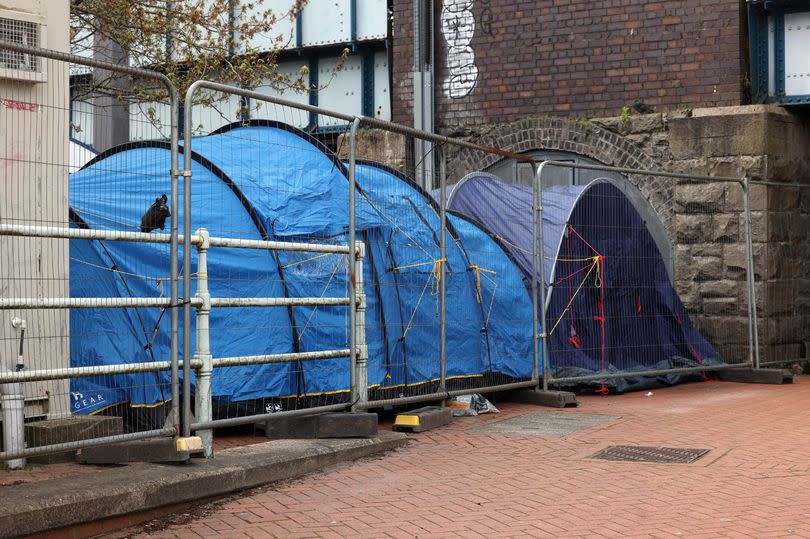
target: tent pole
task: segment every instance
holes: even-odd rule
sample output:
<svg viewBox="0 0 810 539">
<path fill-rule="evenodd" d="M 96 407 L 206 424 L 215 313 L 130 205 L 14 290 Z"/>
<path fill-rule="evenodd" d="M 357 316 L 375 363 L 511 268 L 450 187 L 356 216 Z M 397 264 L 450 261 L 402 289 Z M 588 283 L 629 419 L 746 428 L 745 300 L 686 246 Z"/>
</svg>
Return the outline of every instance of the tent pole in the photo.
<svg viewBox="0 0 810 539">
<path fill-rule="evenodd" d="M 446 231 L 447 227 L 446 204 L 446 165 L 444 152 L 442 146 L 437 146 L 434 150 L 438 153 L 439 167 L 440 215 L 440 260 L 437 277 L 439 281 L 440 305 L 440 391 L 446 394 L 446 280 L 445 263 L 447 254 L 446 249 Z"/>
<path fill-rule="evenodd" d="M 546 305 L 544 247 L 542 219 L 543 210 L 542 203 L 542 177 L 543 171 L 548 162 L 542 162 L 537 168 L 534 185 L 533 239 L 532 280 L 534 312 L 533 316 L 535 361 L 533 377 L 538 378 L 540 367 L 539 363 L 542 359 L 542 391 L 548 391 L 549 368 L 548 361 L 548 336 L 546 332 Z M 538 291 L 539 293 L 539 307 L 538 304 Z M 539 340 L 542 338 L 542 347 Z M 538 315 L 540 319 L 538 328 Z"/>
</svg>

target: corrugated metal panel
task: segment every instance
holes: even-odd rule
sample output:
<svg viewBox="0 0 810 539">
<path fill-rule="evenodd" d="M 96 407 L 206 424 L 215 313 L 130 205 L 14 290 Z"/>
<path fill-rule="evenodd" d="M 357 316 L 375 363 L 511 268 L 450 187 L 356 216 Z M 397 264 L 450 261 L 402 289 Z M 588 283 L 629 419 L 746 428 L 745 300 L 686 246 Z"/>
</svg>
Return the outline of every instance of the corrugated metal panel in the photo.
<svg viewBox="0 0 810 539">
<path fill-rule="evenodd" d="M 306 47 L 348 42 L 351 41 L 351 0 L 311 0 L 302 11 L 302 44 Z"/>
<path fill-rule="evenodd" d="M 277 105 L 257 100 L 251 100 L 250 118 L 277 120 L 301 128 L 307 127 L 309 121 L 309 112 Z M 271 86 L 268 82 L 258 87 L 256 91 L 260 93 L 281 98 L 303 104 L 309 104 L 309 92 L 297 92 L 293 89 L 284 90 Z M 308 64 L 304 62 L 286 62 L 279 65 L 279 73 L 288 74 L 293 80 L 298 78 L 299 70 Z M 303 78 L 305 84 L 309 86 L 309 78 L 306 74 Z"/>
<path fill-rule="evenodd" d="M 361 59 L 357 56 L 352 56 L 346 59 L 343 69 L 335 72 L 340 58 L 322 58 L 319 63 L 319 81 L 321 88 L 318 95 L 318 103 L 320 107 L 340 112 L 346 114 L 360 115 L 362 111 L 362 78 Z M 345 121 L 319 115 L 318 122 L 318 127 L 330 127 L 347 124 Z"/>
<path fill-rule="evenodd" d="M 361 41 L 368 40 L 383 39 L 387 37 L 387 0 L 357 0 L 357 39 Z"/>
<path fill-rule="evenodd" d="M 810 94 L 810 12 L 790 13 L 784 15 L 785 21 L 784 25 L 785 33 L 785 94 L 789 96 L 804 95 Z"/>
<path fill-rule="evenodd" d="M 389 78 L 388 55 L 387 51 L 377 51 L 374 56 L 374 114 L 376 118 L 388 121 L 391 119 L 391 97 L 389 83 Z"/>
<path fill-rule="evenodd" d="M 130 141 L 161 139 L 168 139 L 171 134 L 170 128 L 171 112 L 170 104 L 154 102 L 146 102 L 144 103 L 134 103 L 129 106 L 130 125 L 129 130 Z"/>
<path fill-rule="evenodd" d="M 262 5 L 247 3 L 243 7 L 240 16 L 243 24 L 249 21 L 252 16 L 260 20 L 264 19 L 263 13 L 269 9 L 278 18 L 270 32 L 255 35 L 248 45 L 254 49 L 271 50 L 277 47 L 282 48 L 292 48 L 296 46 L 296 19 L 287 15 L 295 3 L 295 0 L 265 0 Z"/>
<path fill-rule="evenodd" d="M 194 105 L 192 108 L 192 130 L 194 135 L 202 135 L 207 134 L 223 126 L 238 120 L 239 105 L 240 101 L 238 96 L 230 95 L 224 99 L 221 93 L 214 93 L 214 97 L 218 100 L 211 105 Z M 204 93 L 200 91 L 198 95 Z"/>
</svg>

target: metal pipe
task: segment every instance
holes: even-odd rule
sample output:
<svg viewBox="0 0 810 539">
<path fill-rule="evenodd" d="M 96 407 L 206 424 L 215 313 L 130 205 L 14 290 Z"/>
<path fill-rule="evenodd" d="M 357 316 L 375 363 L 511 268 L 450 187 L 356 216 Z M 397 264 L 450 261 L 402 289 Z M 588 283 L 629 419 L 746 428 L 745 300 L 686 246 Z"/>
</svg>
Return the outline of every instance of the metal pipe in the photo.
<svg viewBox="0 0 810 539">
<path fill-rule="evenodd" d="M 149 233 L 110 230 L 88 229 L 60 227 L 5 224 L 0 224 L 0 236 L 13 236 L 72 239 L 100 240 L 166 244 L 171 242 L 171 234 Z"/>
<path fill-rule="evenodd" d="M 350 408 L 350 403 L 339 404 L 288 411 L 284 411 L 266 414 L 261 414 L 202 422 L 196 422 L 190 425 L 193 431 L 227 427 L 264 422 L 278 418 L 282 418 L 313 415 L 329 412 L 342 411 Z"/>
<path fill-rule="evenodd" d="M 179 260 L 179 232 L 178 221 L 179 191 L 179 160 L 178 156 L 179 146 L 179 96 L 173 85 L 167 84 L 170 95 L 170 139 L 171 183 L 170 248 L 170 326 L 171 402 L 170 409 L 165 427 L 172 427 L 180 424 L 179 399 L 179 318 L 177 310 L 179 303 L 179 276 L 178 272 Z"/>
<path fill-rule="evenodd" d="M 550 377 L 549 368 L 549 358 L 546 307 L 545 245 L 544 243 L 542 218 L 543 214 L 542 193 L 542 175 L 545 168 L 551 162 L 545 161 L 539 165 L 535 178 L 535 205 L 536 215 L 533 219 L 535 236 L 537 241 L 534 245 L 534 257 L 539 257 L 539 261 L 535 259 L 534 264 L 539 269 L 540 316 L 542 345 L 541 349 L 543 390 L 547 392 Z M 537 277 L 533 276 L 533 285 L 537 288 Z M 539 338 L 535 334 L 535 339 Z"/>
<path fill-rule="evenodd" d="M 325 253 L 349 254 L 350 250 L 349 245 L 338 245 L 296 242 L 278 241 L 253 240 L 211 237 L 208 244 L 212 247 L 222 247 L 265 250 L 275 250 L 304 252 Z"/>
<path fill-rule="evenodd" d="M 359 122 L 355 117 L 352 121 L 349 137 L 349 159 L 348 178 L 349 182 L 348 205 L 349 232 L 348 245 L 349 249 L 347 270 L 349 283 L 349 344 L 350 354 L 349 358 L 351 401 L 354 402 L 358 400 L 357 374 L 356 323 L 357 289 L 357 278 L 355 265 L 356 261 L 356 221 L 355 193 L 356 189 L 356 140 Z"/>
<path fill-rule="evenodd" d="M 0 236 L 41 237 L 46 238 L 98 240 L 164 244 L 171 244 L 172 234 L 131 232 L 127 231 L 91 229 L 77 229 L 61 227 L 0 224 Z M 340 245 L 296 242 L 239 239 L 235 238 L 209 237 L 208 242 L 211 247 L 220 247 L 246 249 L 292 251 L 303 252 L 348 254 L 350 250 L 348 245 Z M 201 240 L 198 236 L 192 234 L 189 240 L 192 245 L 198 245 Z M 184 236 L 178 235 L 178 241 L 186 241 Z"/>
<path fill-rule="evenodd" d="M 366 409 L 379 408 L 386 406 L 391 406 L 402 405 L 420 402 L 445 400 L 450 397 L 479 393 L 489 393 L 524 388 L 535 387 L 537 382 L 531 381 L 525 381 L 478 388 L 473 388 L 447 391 L 445 392 L 394 398 L 369 401 L 366 405 Z"/>
<path fill-rule="evenodd" d="M 163 371 L 170 370 L 172 367 L 170 359 L 152 362 L 104 364 L 95 366 L 49 369 L 0 372 L 0 383 L 27 382 L 77 378 Z M 213 358 L 212 363 L 213 368 L 249 365 L 281 363 L 293 361 L 312 361 L 335 358 L 349 357 L 349 349 L 335 350 L 250 356 L 241 356 L 218 358 Z M 196 369 L 202 367 L 202 362 L 196 358 L 191 358 L 190 367 Z"/>
<path fill-rule="evenodd" d="M 0 405 L 2 416 L 3 449 L 5 453 L 14 454 L 20 454 L 25 448 L 24 423 L 24 392 L 22 383 L 18 382 L 0 384 Z M 26 461 L 23 457 L 7 461 L 7 468 L 12 469 L 20 469 L 26 466 Z M 0 375 L 10 372 L 16 372 L 7 367 L 0 359 Z"/>
<path fill-rule="evenodd" d="M 446 239 L 447 224 L 446 207 L 446 165 L 444 153 L 442 147 L 439 146 L 434 149 L 438 153 L 439 167 L 440 213 L 440 262 L 437 277 L 439 281 L 440 305 L 440 388 L 442 392 L 446 392 L 446 270 L 447 250 Z"/>
<path fill-rule="evenodd" d="M 364 289 L 363 262 L 365 255 L 365 245 L 361 242 L 357 242 L 357 257 L 355 265 L 356 304 L 351 309 L 355 311 L 355 333 L 354 346 L 356 363 L 354 371 L 355 375 L 351 401 L 352 405 L 352 411 L 362 410 L 368 399 L 368 348 L 366 342 L 365 324 L 366 300 Z"/>
<path fill-rule="evenodd" d="M 540 165 L 545 164 L 551 166 L 566 168 L 591 170 L 622 173 L 626 174 L 675 178 L 693 180 L 711 182 L 719 182 L 742 183 L 745 179 L 737 177 L 698 175 L 690 174 L 638 169 L 579 163 L 554 161 L 545 161 Z"/>
<path fill-rule="evenodd" d="M 198 253 L 197 274 L 197 287 L 196 296 L 202 302 L 196 311 L 196 337 L 195 358 L 202 364 L 197 371 L 195 401 L 195 410 L 198 421 L 204 422 L 212 420 L 211 383 L 213 365 L 210 347 L 209 322 L 211 307 L 211 299 L 208 288 L 207 253 L 209 246 L 207 240 L 209 232 L 205 229 L 199 229 L 196 233 L 202 240 L 197 246 Z M 202 441 L 205 458 L 213 458 L 213 430 L 207 429 L 196 432 Z"/>
<path fill-rule="evenodd" d="M 0 309 L 47 309 L 78 308 L 148 308 L 152 307 L 157 308 L 170 306 L 170 298 L 153 297 L 155 298 L 0 298 Z"/>
<path fill-rule="evenodd" d="M 151 372 L 167 370 L 171 369 L 171 361 L 113 364 L 83 367 L 64 368 L 0 372 L 0 383 L 41 381 L 124 374 Z"/>
<path fill-rule="evenodd" d="M 622 373 L 603 373 L 592 375 L 573 377 L 549 378 L 548 383 L 551 385 L 565 383 L 574 383 L 592 381 L 598 381 L 610 379 L 642 377 L 684 373 L 693 373 L 731 369 L 751 366 L 751 362 L 743 362 L 745 363 L 715 365 L 695 367 L 664 369 L 644 371 L 630 371 Z"/>
<path fill-rule="evenodd" d="M 745 236 L 746 260 L 746 273 L 748 293 L 748 315 L 749 337 L 749 362 L 750 360 L 756 369 L 760 368 L 760 357 L 758 333 L 758 322 L 756 302 L 755 279 L 755 274 L 753 256 L 752 221 L 750 202 L 750 182 L 747 175 L 742 186 L 743 190 L 744 206 Z"/>
<path fill-rule="evenodd" d="M 249 365 L 281 363 L 295 361 L 312 361 L 345 357 L 349 357 L 350 353 L 350 349 L 341 349 L 337 350 L 318 351 L 252 356 L 241 356 L 221 358 L 213 358 L 213 368 Z"/>
<path fill-rule="evenodd" d="M 351 305 L 351 298 L 347 297 L 307 297 L 285 298 L 271 297 L 273 298 L 211 298 L 211 307 L 264 307 L 287 306 L 330 306 Z M 198 300 L 193 303 L 198 306 Z"/>
<path fill-rule="evenodd" d="M 130 441 L 159 437 L 173 436 L 177 433 L 174 427 L 160 429 L 96 438 L 27 448 L 19 452 L 0 452 L 0 460 L 8 460 L 23 457 L 27 457 L 59 452 Z"/>
<path fill-rule="evenodd" d="M 535 162 L 533 158 L 529 156 L 503 150 L 493 147 L 469 142 L 444 136 L 365 116 L 357 116 L 339 113 L 315 106 L 292 101 L 229 85 L 201 80 L 193 82 L 186 94 L 186 102 L 188 106 L 188 96 L 193 94 L 197 89 L 202 88 L 229 93 L 261 101 L 289 107 L 350 122 L 359 119 L 361 125 L 365 125 L 442 144 L 448 144 L 516 159 L 525 162 Z M 190 127 L 189 109 L 186 109 L 186 126 Z"/>
<path fill-rule="evenodd" d="M 201 81 L 195 81 L 187 90 L 184 101 L 183 154 L 183 229 L 184 233 L 183 242 L 183 297 L 184 301 L 183 310 L 183 383 L 182 406 L 182 437 L 188 437 L 191 433 L 190 425 L 191 421 L 190 353 L 191 337 L 191 307 L 189 303 L 191 296 L 191 244 L 189 236 L 191 228 L 191 195 L 192 157 L 192 134 L 193 98 L 197 88 L 202 86 Z"/>
<path fill-rule="evenodd" d="M 91 58 L 80 56 L 74 54 L 26 45 L 17 44 L 9 42 L 0 42 L 0 50 L 7 50 L 51 59 L 64 62 L 89 66 L 150 79 L 160 81 L 165 85 L 171 86 L 171 81 L 167 76 L 161 73 L 140 68 L 126 66 L 119 64 L 96 60 Z"/>
</svg>

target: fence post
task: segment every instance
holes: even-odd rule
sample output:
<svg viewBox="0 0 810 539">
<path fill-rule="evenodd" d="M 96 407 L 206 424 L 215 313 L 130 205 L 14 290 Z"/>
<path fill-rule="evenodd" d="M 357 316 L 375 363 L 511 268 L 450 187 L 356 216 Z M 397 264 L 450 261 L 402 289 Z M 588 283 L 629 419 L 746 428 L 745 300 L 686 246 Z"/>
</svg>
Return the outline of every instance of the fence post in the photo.
<svg viewBox="0 0 810 539">
<path fill-rule="evenodd" d="M 197 87 L 201 85 L 204 81 L 195 81 L 188 89 L 185 96 L 184 109 L 184 126 L 183 131 L 184 143 L 183 190 L 183 247 L 184 251 L 183 272 L 183 405 L 182 436 L 187 437 L 191 435 L 190 343 L 191 336 L 190 332 L 191 320 L 190 305 L 189 300 L 191 296 L 191 267 L 190 263 L 191 255 L 191 187 L 192 165 L 192 121 L 193 97 Z"/>
<path fill-rule="evenodd" d="M 201 300 L 196 316 L 196 334 L 195 363 L 199 362 L 200 366 L 197 370 L 195 400 L 196 422 L 212 421 L 211 382 L 213 367 L 213 361 L 210 349 L 210 332 L 209 319 L 211 307 L 211 299 L 208 287 L 207 262 L 207 252 L 210 245 L 208 232 L 205 228 L 195 231 L 199 238 L 197 246 L 198 253 L 196 297 Z M 203 442 L 204 455 L 207 459 L 213 457 L 213 431 L 209 429 L 196 432 Z"/>
<path fill-rule="evenodd" d="M 446 202 L 446 162 L 444 152 L 441 146 L 436 146 L 434 150 L 438 153 L 439 165 L 440 216 L 440 257 L 438 271 L 436 277 L 439 281 L 440 305 L 440 392 L 447 394 L 446 379 L 446 271 L 447 247 L 446 243 L 447 229 Z"/>
<path fill-rule="evenodd" d="M 542 217 L 543 213 L 542 198 L 542 175 L 547 162 L 541 162 L 537 169 L 534 182 L 533 236 L 533 273 L 532 277 L 533 299 L 535 313 L 533 317 L 534 329 L 535 363 L 534 376 L 538 376 L 539 367 L 538 363 L 542 360 L 542 390 L 547 392 L 549 378 L 548 343 L 546 327 L 546 311 L 545 268 L 543 229 Z M 540 328 L 538 328 L 538 315 L 540 319 Z M 539 293 L 539 308 L 538 305 L 538 291 Z"/>
<path fill-rule="evenodd" d="M 355 200 L 356 182 L 355 172 L 356 166 L 356 137 L 360 122 L 360 118 L 355 118 L 351 125 L 349 136 L 349 195 L 348 202 L 349 234 L 348 243 L 349 247 L 348 264 L 349 292 L 350 301 L 349 314 L 350 384 L 350 396 L 352 404 L 358 401 L 358 389 L 357 370 L 358 366 L 357 341 L 357 315 L 356 308 L 358 295 L 357 286 L 358 276 L 356 272 L 356 216 Z"/>
<path fill-rule="evenodd" d="M 171 235 L 170 246 L 170 332 L 171 390 L 172 399 L 169 417 L 169 425 L 176 428 L 175 439 L 181 434 L 180 427 L 179 356 L 179 316 L 178 309 L 179 305 L 178 294 L 179 277 L 178 273 L 179 261 L 179 229 L 178 225 L 179 189 L 179 178 L 181 174 L 179 168 L 179 107 L 177 91 L 171 83 L 166 82 L 170 94 L 171 122 L 170 146 L 171 158 L 171 202 L 170 231 Z"/>
<path fill-rule="evenodd" d="M 356 311 L 355 320 L 355 355 L 356 359 L 355 372 L 352 400 L 352 411 L 366 411 L 368 402 L 368 375 L 367 371 L 368 361 L 368 349 L 366 341 L 365 321 L 366 305 L 366 296 L 364 291 L 363 264 L 365 256 L 365 243 L 358 241 L 355 245 L 356 254 L 355 271 L 355 280 L 356 302 L 351 308 Z"/>
<path fill-rule="evenodd" d="M 745 227 L 746 267 L 746 272 L 748 292 L 748 314 L 749 336 L 749 361 L 753 364 L 754 368 L 760 369 L 760 357 L 758 333 L 758 325 L 756 301 L 755 280 L 755 274 L 753 256 L 752 221 L 750 202 L 750 178 L 746 175 L 741 182 L 743 190 Z"/>
</svg>

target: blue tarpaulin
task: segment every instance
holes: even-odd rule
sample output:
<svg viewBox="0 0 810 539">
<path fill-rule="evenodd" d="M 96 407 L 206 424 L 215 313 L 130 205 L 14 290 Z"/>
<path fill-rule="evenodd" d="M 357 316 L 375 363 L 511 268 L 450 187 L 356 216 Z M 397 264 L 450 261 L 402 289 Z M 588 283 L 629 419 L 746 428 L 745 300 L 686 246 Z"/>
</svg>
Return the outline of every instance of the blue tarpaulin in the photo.
<svg viewBox="0 0 810 539">
<path fill-rule="evenodd" d="M 447 294 L 447 378 L 457 384 L 474 383 L 481 378 L 500 376 L 510 380 L 531 378 L 531 301 L 507 252 L 478 226 L 459 216 L 451 220 L 457 226 L 448 235 L 446 260 L 439 250 L 439 219 L 434 201 L 406 178 L 382 166 L 366 163 L 357 165 L 357 238 L 368 246 L 364 270 L 370 387 L 396 396 L 424 390 L 439 377 L 438 269 L 445 265 Z M 345 243 L 348 230 L 348 184 L 346 166 L 312 137 L 285 124 L 265 121 L 229 126 L 193 142 L 192 183 L 192 232 L 204 226 L 212 236 Z M 167 143 L 150 141 L 125 145 L 103 153 L 70 177 L 71 225 L 97 229 L 138 230 L 141 216 L 157 197 L 170 193 L 170 152 Z M 349 348 L 347 307 L 219 308 L 211 310 L 211 347 L 214 358 Z M 212 248 L 207 256 L 211 297 L 333 297 L 346 295 L 346 256 L 239 249 Z M 71 240 L 71 293 L 73 297 L 168 297 L 169 246 L 145 243 Z M 170 352 L 169 314 L 154 309 L 75 309 L 71 311 L 71 366 L 83 366 L 169 360 Z M 348 393 L 349 358 L 214 369 L 212 396 L 224 402 Z M 169 373 L 165 372 L 72 379 L 73 411 L 90 414 L 120 402 L 139 407 L 157 406 L 170 398 Z M 172 208 L 182 226 L 182 207 Z M 196 250 L 190 254 L 192 271 L 196 268 Z"/>
</svg>

